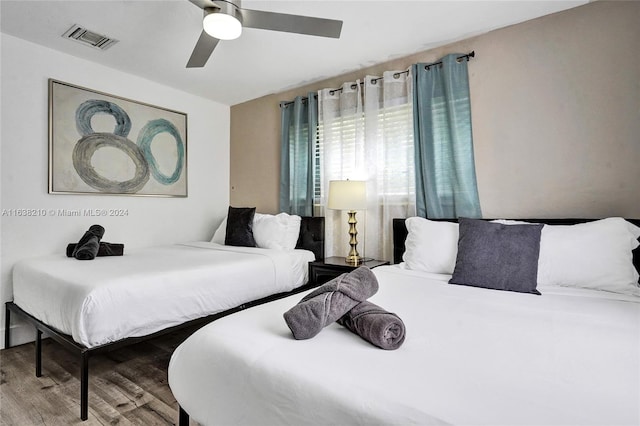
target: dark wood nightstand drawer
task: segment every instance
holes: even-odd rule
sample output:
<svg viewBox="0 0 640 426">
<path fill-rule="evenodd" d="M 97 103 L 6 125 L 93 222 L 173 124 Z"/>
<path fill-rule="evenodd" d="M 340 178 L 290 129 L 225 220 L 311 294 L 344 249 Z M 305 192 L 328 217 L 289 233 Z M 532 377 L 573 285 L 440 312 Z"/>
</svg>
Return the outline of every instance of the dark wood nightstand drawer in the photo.
<svg viewBox="0 0 640 426">
<path fill-rule="evenodd" d="M 344 257 L 330 257 L 323 260 L 311 262 L 309 264 L 309 282 L 313 284 L 318 285 L 325 283 L 335 278 L 344 273 L 347 273 L 355 269 L 360 266 L 365 266 L 372 268 L 383 265 L 388 265 L 389 261 L 379 260 L 369 260 L 357 266 L 350 265 L 346 263 Z"/>
</svg>

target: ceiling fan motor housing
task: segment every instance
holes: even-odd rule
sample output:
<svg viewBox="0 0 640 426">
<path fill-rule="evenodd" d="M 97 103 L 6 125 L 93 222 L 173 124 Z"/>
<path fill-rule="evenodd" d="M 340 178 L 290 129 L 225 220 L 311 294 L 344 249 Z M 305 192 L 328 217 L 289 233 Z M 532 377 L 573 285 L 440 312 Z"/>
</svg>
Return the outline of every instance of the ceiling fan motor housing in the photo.
<svg viewBox="0 0 640 426">
<path fill-rule="evenodd" d="M 220 13 L 224 14 L 229 15 L 235 18 L 242 24 L 243 22 L 242 15 L 240 11 L 240 0 L 236 0 L 235 2 L 231 2 L 222 0 L 213 1 L 214 7 L 207 7 L 203 8 L 205 17 L 212 13 Z"/>
</svg>

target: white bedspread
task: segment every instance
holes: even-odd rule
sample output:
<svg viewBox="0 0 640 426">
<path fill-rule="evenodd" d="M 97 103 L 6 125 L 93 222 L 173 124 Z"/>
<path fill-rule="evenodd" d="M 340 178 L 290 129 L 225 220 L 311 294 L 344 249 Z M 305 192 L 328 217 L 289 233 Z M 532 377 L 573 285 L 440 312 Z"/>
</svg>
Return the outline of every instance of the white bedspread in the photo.
<svg viewBox="0 0 640 426">
<path fill-rule="evenodd" d="M 407 336 L 403 346 L 395 351 L 384 351 L 373 346 L 335 323 L 310 340 L 295 342 L 281 315 L 303 296 L 296 295 L 219 319 L 198 331 L 175 350 L 169 368 L 169 384 L 178 402 L 194 419 L 204 425 L 223 424 L 297 425 L 360 424 L 552 425 L 639 425 L 640 417 L 640 299 L 595 291 L 554 287 L 540 288 L 541 296 L 445 284 L 449 277 L 407 271 L 396 265 L 373 269 L 380 282 L 380 290 L 370 300 L 397 314 L 405 321 Z"/>
<path fill-rule="evenodd" d="M 307 282 L 308 262 L 315 259 L 313 253 L 305 250 L 282 251 L 254 248 L 232 247 L 206 242 L 193 243 L 150 248 L 134 251 L 118 257 L 99 257 L 91 261 L 80 261 L 60 255 L 23 260 L 15 265 L 13 275 L 14 302 L 24 310 L 52 327 L 72 336 L 74 340 L 88 347 L 93 347 L 128 337 L 144 336 L 174 325 L 219 312 L 268 295 L 291 290 Z"/>
</svg>

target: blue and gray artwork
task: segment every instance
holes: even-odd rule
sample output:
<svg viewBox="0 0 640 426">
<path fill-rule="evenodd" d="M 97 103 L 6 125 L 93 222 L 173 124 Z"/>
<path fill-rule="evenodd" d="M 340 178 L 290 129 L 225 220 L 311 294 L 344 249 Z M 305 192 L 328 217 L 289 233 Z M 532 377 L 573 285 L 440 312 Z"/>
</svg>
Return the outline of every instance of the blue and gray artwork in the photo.
<svg viewBox="0 0 640 426">
<path fill-rule="evenodd" d="M 98 191 L 112 193 L 135 193 L 141 190 L 147 183 L 151 177 L 162 185 L 168 186 L 177 182 L 182 174 L 185 156 L 184 144 L 179 132 L 172 123 L 164 119 L 151 120 L 140 130 L 136 143 L 127 138 L 132 126 L 128 113 L 115 103 L 102 100 L 89 100 L 82 103 L 76 110 L 76 128 L 82 137 L 77 141 L 72 154 L 72 159 L 75 170 L 85 183 Z M 92 158 L 96 151 L 105 147 L 115 148 L 126 154 L 132 161 L 135 168 L 134 176 L 130 180 L 121 181 L 113 180 L 101 175 L 92 164 Z M 166 175 L 160 171 L 156 160 L 151 149 L 151 144 L 155 137 L 162 133 L 168 133 L 175 139 L 177 155 L 175 167 L 171 175 Z M 91 118 L 98 113 L 112 115 L 116 123 L 113 133 L 95 132 L 91 124 Z"/>
</svg>

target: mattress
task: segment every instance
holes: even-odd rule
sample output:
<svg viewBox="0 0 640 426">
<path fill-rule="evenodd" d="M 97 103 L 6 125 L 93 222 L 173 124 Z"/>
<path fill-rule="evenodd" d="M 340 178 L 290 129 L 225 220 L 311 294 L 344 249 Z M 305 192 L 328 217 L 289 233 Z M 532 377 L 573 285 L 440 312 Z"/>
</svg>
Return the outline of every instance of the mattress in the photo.
<svg viewBox="0 0 640 426">
<path fill-rule="evenodd" d="M 24 260 L 17 263 L 13 271 L 14 302 L 25 311 L 63 333 L 71 335 L 75 341 L 90 348 L 129 337 L 143 336 L 194 319 L 217 313 L 272 294 L 289 291 L 307 282 L 308 262 L 314 260 L 314 253 L 304 250 L 282 251 L 257 248 L 234 247 L 205 242 L 197 242 L 141 249 L 116 257 L 99 257 L 91 261 L 83 261 L 56 255 Z"/>
<path fill-rule="evenodd" d="M 450 276 L 408 271 L 397 265 L 374 268 L 381 289 L 369 300 L 401 316 L 406 326 L 406 342 L 396 351 L 386 351 L 376 348 L 337 324 L 330 325 L 314 338 L 303 341 L 294 340 L 281 315 L 302 298 L 299 294 L 225 317 L 198 330 L 177 348 L 170 361 L 169 384 L 178 402 L 193 419 L 202 424 L 336 424 L 575 425 L 638 425 L 640 421 L 640 298 L 593 290 L 540 286 L 542 296 L 446 284 Z"/>
</svg>

